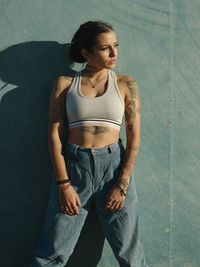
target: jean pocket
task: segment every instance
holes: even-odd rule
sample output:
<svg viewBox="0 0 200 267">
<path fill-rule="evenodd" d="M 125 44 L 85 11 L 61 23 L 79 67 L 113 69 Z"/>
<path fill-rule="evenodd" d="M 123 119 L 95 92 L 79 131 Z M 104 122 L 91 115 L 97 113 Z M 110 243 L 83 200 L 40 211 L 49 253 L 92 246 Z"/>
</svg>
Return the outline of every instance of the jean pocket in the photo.
<svg viewBox="0 0 200 267">
<path fill-rule="evenodd" d="M 135 183 L 135 172 L 133 171 L 131 175 L 129 184 L 125 199 L 124 206 L 126 207 L 131 204 L 135 202 L 137 202 L 137 195 Z"/>
</svg>

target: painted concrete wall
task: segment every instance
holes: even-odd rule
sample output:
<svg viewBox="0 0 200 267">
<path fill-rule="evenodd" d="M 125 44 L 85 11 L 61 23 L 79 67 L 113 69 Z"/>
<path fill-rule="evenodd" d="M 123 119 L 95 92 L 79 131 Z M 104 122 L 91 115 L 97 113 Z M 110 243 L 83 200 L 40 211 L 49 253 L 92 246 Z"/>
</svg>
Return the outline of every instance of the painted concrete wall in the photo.
<svg viewBox="0 0 200 267">
<path fill-rule="evenodd" d="M 200 146 L 199 141 L 200 123 L 199 119 L 200 49 L 200 5 L 198 0 L 153 0 L 103 0 L 99 1 L 95 0 L 27 0 L 0 0 L 0 7 L 0 152 L 0 237 L 0 251 L 1 267 L 24 267 L 29 265 L 44 221 L 51 179 L 51 166 L 47 143 L 47 122 L 49 94 L 53 82 L 58 76 L 68 74 L 72 71 L 67 56 L 68 47 L 72 36 L 80 24 L 88 20 L 102 19 L 114 25 L 120 45 L 117 72 L 133 76 L 139 84 L 142 109 L 141 146 L 136 165 L 136 183 L 141 212 L 141 235 L 147 262 L 151 267 L 200 267 L 199 249 L 200 245 L 199 209 Z M 118 266 L 104 237 L 94 210 L 88 218 L 79 241 L 66 267 L 86 266 L 111 267 Z M 122 129 L 122 138 L 126 137 Z M 73 69 L 82 67 L 77 65 Z"/>
</svg>

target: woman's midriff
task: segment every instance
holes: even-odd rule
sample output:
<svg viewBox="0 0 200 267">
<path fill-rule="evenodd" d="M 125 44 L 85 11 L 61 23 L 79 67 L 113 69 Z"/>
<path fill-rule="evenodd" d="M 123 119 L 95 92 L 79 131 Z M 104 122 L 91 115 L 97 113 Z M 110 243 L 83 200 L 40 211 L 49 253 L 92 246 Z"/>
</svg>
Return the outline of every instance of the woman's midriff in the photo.
<svg viewBox="0 0 200 267">
<path fill-rule="evenodd" d="M 106 146 L 115 142 L 119 139 L 120 132 L 119 130 L 108 127 L 102 126 L 81 126 L 83 127 L 70 128 L 68 131 L 68 141 L 71 143 L 76 144 L 80 146 L 88 148 L 97 147 L 101 147 Z"/>
</svg>

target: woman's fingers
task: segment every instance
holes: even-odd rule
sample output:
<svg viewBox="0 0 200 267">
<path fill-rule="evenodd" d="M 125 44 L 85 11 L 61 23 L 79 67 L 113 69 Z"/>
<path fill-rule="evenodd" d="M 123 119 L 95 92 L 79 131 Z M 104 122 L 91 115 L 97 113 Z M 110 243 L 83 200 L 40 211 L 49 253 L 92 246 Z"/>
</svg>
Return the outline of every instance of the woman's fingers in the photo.
<svg viewBox="0 0 200 267">
<path fill-rule="evenodd" d="M 72 208 L 74 212 L 74 214 L 77 214 L 78 216 L 79 212 L 78 208 L 75 202 L 73 205 L 72 203 Z"/>
<path fill-rule="evenodd" d="M 119 210 L 121 210 L 124 204 L 124 202 L 123 202 L 119 204 L 118 209 Z"/>
<path fill-rule="evenodd" d="M 124 202 L 124 201 L 111 200 L 110 198 L 106 204 L 105 209 L 112 211 L 121 210 L 123 206 Z"/>
<path fill-rule="evenodd" d="M 115 207 L 114 205 L 113 211 L 119 210 L 119 205 L 120 207 L 121 202 L 116 202 Z"/>
<path fill-rule="evenodd" d="M 76 200 L 76 204 L 79 206 L 81 206 L 81 202 L 79 197 L 77 193 Z"/>
<path fill-rule="evenodd" d="M 113 202 L 110 208 L 111 211 L 115 211 L 119 209 L 118 208 L 120 203 L 119 201 L 115 201 L 117 202 Z"/>
<path fill-rule="evenodd" d="M 68 206 L 69 211 L 73 216 L 74 212 L 72 204 L 68 204 L 67 206 Z"/>
<path fill-rule="evenodd" d="M 115 200 L 111 201 L 110 208 L 110 210 L 114 210 L 115 207 L 117 202 L 118 201 Z"/>
<path fill-rule="evenodd" d="M 79 214 L 78 206 L 82 206 L 81 205 L 80 199 L 78 195 L 73 189 L 74 188 L 69 188 L 69 189 L 66 193 L 65 191 L 61 192 L 60 191 L 59 197 L 60 201 L 61 209 L 63 212 L 63 213 L 71 215 Z"/>
<path fill-rule="evenodd" d="M 65 206 L 65 210 L 68 215 L 73 215 L 73 214 L 67 206 Z"/>
<path fill-rule="evenodd" d="M 70 215 L 74 215 L 77 214 L 78 216 L 79 212 L 78 207 L 77 208 L 76 202 L 72 202 L 74 203 L 71 203 L 67 205 L 68 211 L 67 213 Z"/>
<path fill-rule="evenodd" d="M 113 210 L 117 202 L 116 200 L 109 200 L 106 204 L 106 209 L 111 210 Z"/>
<path fill-rule="evenodd" d="M 61 209 L 63 212 L 63 213 L 71 215 L 71 213 L 69 209 L 66 205 L 61 205 Z"/>
<path fill-rule="evenodd" d="M 112 203 L 111 199 L 107 199 L 106 203 L 105 207 L 106 205 L 106 208 L 110 208 L 112 204 Z"/>
<path fill-rule="evenodd" d="M 105 198 L 105 209 L 107 210 L 114 211 L 122 209 L 125 199 L 125 195 L 124 197 L 120 192 L 119 187 L 118 189 L 115 185 L 111 190 L 109 190 Z"/>
<path fill-rule="evenodd" d="M 66 213 L 70 215 L 74 215 L 75 213 L 78 214 L 77 211 L 77 207 L 75 203 L 75 205 L 71 203 L 66 203 L 66 202 L 62 204 L 61 203 L 61 208 L 63 212 L 63 213 L 67 214 Z"/>
</svg>

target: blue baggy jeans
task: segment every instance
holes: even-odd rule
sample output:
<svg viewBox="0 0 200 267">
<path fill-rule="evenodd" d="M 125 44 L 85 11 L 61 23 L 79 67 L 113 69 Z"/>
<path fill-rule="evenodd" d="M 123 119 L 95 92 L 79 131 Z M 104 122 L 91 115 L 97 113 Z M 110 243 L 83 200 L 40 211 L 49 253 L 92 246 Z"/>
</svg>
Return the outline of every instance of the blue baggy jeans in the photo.
<svg viewBox="0 0 200 267">
<path fill-rule="evenodd" d="M 123 208 L 119 211 L 112 212 L 104 209 L 105 205 L 105 198 L 108 191 L 115 183 L 118 178 L 125 150 L 120 138 L 119 141 L 107 146 L 99 148 L 85 148 L 70 143 L 66 143 L 63 148 L 63 152 L 66 163 L 67 172 L 71 181 L 72 185 L 78 194 L 82 205 L 79 208 L 79 215 L 75 215 L 71 216 L 62 212 L 60 206 L 57 186 L 56 181 L 54 176 L 51 186 L 50 195 L 46 216 L 45 223 L 36 249 L 31 267 L 42 266 L 52 266 L 60 267 L 65 265 L 73 251 L 78 239 L 88 213 L 92 200 L 94 202 L 102 228 L 115 256 L 121 267 L 142 267 L 146 266 L 142 247 L 140 242 L 139 233 L 139 215 L 138 202 L 134 180 L 135 176 L 134 170 L 132 173 L 128 189 Z"/>
</svg>

